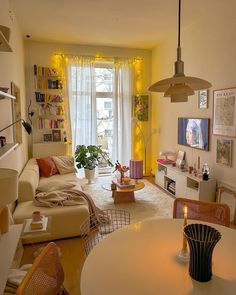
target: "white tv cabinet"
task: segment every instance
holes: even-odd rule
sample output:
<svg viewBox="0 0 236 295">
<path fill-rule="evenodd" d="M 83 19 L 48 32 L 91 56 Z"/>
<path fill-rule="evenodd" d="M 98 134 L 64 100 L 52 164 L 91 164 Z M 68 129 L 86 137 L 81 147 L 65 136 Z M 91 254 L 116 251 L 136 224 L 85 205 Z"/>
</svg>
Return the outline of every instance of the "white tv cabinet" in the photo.
<svg viewBox="0 0 236 295">
<path fill-rule="evenodd" d="M 216 188 L 216 179 L 209 179 L 207 182 L 187 172 L 182 172 L 178 167 L 174 167 L 170 164 L 166 164 L 158 163 L 156 172 L 155 177 L 155 183 L 173 196 L 198 200 L 203 200 L 211 202 L 215 202 Z"/>
</svg>

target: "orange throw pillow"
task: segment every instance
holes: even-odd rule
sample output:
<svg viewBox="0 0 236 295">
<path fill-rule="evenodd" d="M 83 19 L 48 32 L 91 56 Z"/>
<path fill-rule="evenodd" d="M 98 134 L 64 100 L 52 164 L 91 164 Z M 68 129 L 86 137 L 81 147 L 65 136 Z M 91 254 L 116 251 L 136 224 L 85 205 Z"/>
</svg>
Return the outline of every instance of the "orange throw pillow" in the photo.
<svg viewBox="0 0 236 295">
<path fill-rule="evenodd" d="M 54 162 L 51 158 L 52 157 L 44 157 L 46 158 L 42 158 L 36 159 L 38 164 L 41 175 L 45 177 L 48 177 L 58 173 L 59 172 Z"/>
</svg>

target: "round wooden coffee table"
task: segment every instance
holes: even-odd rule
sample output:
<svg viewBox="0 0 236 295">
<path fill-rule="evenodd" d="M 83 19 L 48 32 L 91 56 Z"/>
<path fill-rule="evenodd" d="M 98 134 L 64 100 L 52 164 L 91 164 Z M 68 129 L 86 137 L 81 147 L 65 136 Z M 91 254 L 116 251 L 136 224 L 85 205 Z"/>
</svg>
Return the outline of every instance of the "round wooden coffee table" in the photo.
<svg viewBox="0 0 236 295">
<path fill-rule="evenodd" d="M 135 191 L 136 191 L 144 188 L 145 184 L 144 183 L 140 181 L 136 181 L 135 184 L 136 185 L 132 188 L 121 188 L 117 186 L 116 190 L 111 190 L 111 183 L 106 183 L 102 185 L 103 189 L 107 190 L 112 191 L 112 198 L 114 199 L 114 203 L 116 204 L 118 203 L 135 202 L 134 190 Z"/>
</svg>

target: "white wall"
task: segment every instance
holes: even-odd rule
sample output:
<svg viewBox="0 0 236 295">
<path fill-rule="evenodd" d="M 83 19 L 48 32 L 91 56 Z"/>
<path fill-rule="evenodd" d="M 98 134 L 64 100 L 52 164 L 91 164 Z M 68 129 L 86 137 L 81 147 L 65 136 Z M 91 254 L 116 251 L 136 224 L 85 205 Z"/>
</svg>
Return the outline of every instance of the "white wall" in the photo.
<svg viewBox="0 0 236 295">
<path fill-rule="evenodd" d="M 60 53 L 76 55 L 94 55 L 98 54 L 102 56 L 109 57 L 139 57 L 143 59 L 141 78 L 142 81 L 141 90 L 142 93 L 146 93 L 151 81 L 151 50 L 144 50 L 124 48 L 120 48 L 101 46 L 70 45 L 27 41 L 26 44 L 26 55 L 27 75 L 26 79 L 27 83 L 27 91 L 28 97 L 32 97 L 32 101 L 35 101 L 34 91 L 33 70 L 33 65 L 36 64 L 40 66 L 51 66 L 52 62 L 52 58 L 54 53 Z M 144 157 L 143 150 L 144 152 L 143 146 L 139 145 L 137 149 L 134 152 L 135 159 L 136 158 Z M 151 122 L 150 121 L 143 124 L 144 130 L 150 128 Z M 40 139 L 40 136 L 34 136 L 35 140 Z M 34 132 L 38 132 L 35 129 Z"/>
<path fill-rule="evenodd" d="M 197 94 L 190 97 L 188 103 L 170 103 L 169 98 L 165 98 L 160 94 L 153 94 L 152 122 L 153 126 L 158 128 L 159 132 L 158 137 L 154 138 L 152 142 L 152 166 L 155 167 L 155 163 L 160 150 L 170 150 L 172 151 L 185 150 L 187 162 L 190 166 L 197 162 L 197 157 L 200 156 L 202 165 L 205 161 L 209 164 L 211 171 L 211 176 L 216 177 L 218 181 L 226 183 L 232 186 L 236 186 L 236 142 L 235 138 L 231 138 L 234 142 L 232 167 L 216 164 L 216 139 L 224 137 L 212 135 L 213 101 L 213 90 L 227 88 L 236 87 L 236 61 L 235 57 L 236 47 L 236 40 L 235 36 L 236 20 L 235 15 L 236 5 L 236 1 L 224 1 L 225 4 L 215 5 L 212 10 L 206 18 L 200 18 L 189 27 L 182 29 L 182 58 L 185 63 L 185 74 L 191 76 L 203 78 L 211 82 L 213 86 L 210 90 L 209 101 L 209 106 L 207 110 L 198 109 L 198 99 Z M 210 152 L 202 151 L 183 146 L 177 144 L 177 121 L 178 117 L 202 117 L 211 118 L 210 139 Z M 155 82 L 161 79 L 169 77 L 173 75 L 173 64 L 176 59 L 176 39 L 175 28 L 173 27 L 174 33 L 167 36 L 160 45 L 153 48 L 152 73 L 152 81 Z"/>
<path fill-rule="evenodd" d="M 5 87 L 10 87 L 11 81 L 15 83 L 20 89 L 21 97 L 21 113 L 23 118 L 25 118 L 26 101 L 25 96 L 25 87 L 24 64 L 24 46 L 23 37 L 19 26 L 15 17 L 13 13 L 9 13 L 10 9 L 9 5 L 8 0 L 1 0 L 0 19 L 0 24 L 10 27 L 11 31 L 10 42 L 13 52 L 0 52 L 0 86 Z M 23 142 L 16 150 L 11 152 L 2 158 L 0 160 L 0 167 L 12 168 L 17 170 L 20 172 L 25 164 L 27 160 L 28 156 L 28 150 L 27 146 L 28 136 L 24 130 L 23 133 Z M 12 122 L 11 110 L 10 101 L 2 100 L 0 102 L 0 127 L 3 128 Z M 7 133 L 10 137 L 11 131 L 12 130 L 8 130 Z"/>
</svg>

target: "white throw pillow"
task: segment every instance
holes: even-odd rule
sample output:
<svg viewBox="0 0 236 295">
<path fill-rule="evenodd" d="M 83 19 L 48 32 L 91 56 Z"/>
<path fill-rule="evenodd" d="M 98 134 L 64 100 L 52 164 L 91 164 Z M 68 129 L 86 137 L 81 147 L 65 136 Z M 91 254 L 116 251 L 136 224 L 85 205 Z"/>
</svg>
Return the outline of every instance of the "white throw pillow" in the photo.
<svg viewBox="0 0 236 295">
<path fill-rule="evenodd" d="M 49 192 L 59 190 L 64 190 L 74 188 L 76 184 L 68 182 L 54 181 L 50 181 L 45 183 L 40 183 L 38 187 L 37 186 L 37 191 L 44 192 Z"/>
<path fill-rule="evenodd" d="M 52 158 L 60 174 L 74 173 L 78 172 L 77 171 L 74 165 L 74 158 L 70 156 L 53 156 Z"/>
</svg>

